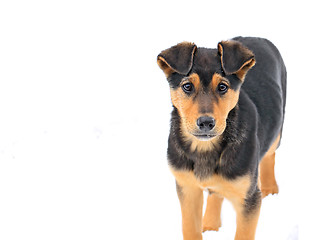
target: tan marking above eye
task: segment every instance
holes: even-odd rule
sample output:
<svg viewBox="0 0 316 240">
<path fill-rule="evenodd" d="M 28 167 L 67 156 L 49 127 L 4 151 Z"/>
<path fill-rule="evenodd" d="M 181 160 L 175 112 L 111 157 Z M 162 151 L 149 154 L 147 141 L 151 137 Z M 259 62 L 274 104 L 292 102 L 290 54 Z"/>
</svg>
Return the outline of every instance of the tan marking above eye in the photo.
<svg viewBox="0 0 316 240">
<path fill-rule="evenodd" d="M 181 86 L 186 83 L 190 83 L 188 82 L 192 83 L 195 89 L 198 90 L 200 86 L 200 79 L 198 75 L 199 74 L 194 73 L 190 75 L 191 76 L 186 77 L 182 80 L 180 84 Z"/>
<path fill-rule="evenodd" d="M 228 87 L 229 89 L 230 87 L 230 82 L 219 74 L 217 73 L 216 72 L 213 76 L 211 83 L 212 90 L 215 92 L 217 89 L 219 84 L 222 83 L 226 84 Z"/>
</svg>

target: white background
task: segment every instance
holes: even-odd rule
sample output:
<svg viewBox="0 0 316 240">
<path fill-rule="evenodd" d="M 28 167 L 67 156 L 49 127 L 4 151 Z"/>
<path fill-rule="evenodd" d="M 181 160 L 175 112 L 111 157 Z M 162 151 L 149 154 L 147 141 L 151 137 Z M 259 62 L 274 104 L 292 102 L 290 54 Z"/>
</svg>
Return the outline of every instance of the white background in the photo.
<svg viewBox="0 0 316 240">
<path fill-rule="evenodd" d="M 199 46 L 215 48 L 218 42 L 237 36 L 258 36 L 270 39 L 280 50 L 288 69 L 288 97 L 283 138 L 276 160 L 276 175 L 281 194 L 264 198 L 257 233 L 257 239 L 281 240 L 316 239 L 314 231 L 315 207 L 315 92 L 316 87 L 315 70 L 315 4 L 311 1 L 239 1 L 12 1 L 0 2 L 0 239 L 181 239 L 181 215 L 173 178 L 167 166 L 166 153 L 171 107 L 168 84 L 156 63 L 156 57 L 160 51 L 184 40 L 194 42 Z M 235 214 L 230 204 L 225 202 L 223 208 L 223 226 L 219 232 L 204 233 L 204 239 L 233 239 L 235 228 Z"/>
</svg>

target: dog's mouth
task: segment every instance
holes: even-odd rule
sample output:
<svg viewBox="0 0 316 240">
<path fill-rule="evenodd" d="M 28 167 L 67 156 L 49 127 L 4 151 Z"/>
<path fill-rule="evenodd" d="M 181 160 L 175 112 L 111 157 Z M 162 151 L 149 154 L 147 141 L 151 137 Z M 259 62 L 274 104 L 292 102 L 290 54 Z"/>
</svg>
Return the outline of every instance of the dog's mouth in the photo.
<svg viewBox="0 0 316 240">
<path fill-rule="evenodd" d="M 207 141 L 212 139 L 212 138 L 216 136 L 216 134 L 212 134 L 211 133 L 207 134 L 193 134 L 198 140 L 203 141 Z"/>
</svg>

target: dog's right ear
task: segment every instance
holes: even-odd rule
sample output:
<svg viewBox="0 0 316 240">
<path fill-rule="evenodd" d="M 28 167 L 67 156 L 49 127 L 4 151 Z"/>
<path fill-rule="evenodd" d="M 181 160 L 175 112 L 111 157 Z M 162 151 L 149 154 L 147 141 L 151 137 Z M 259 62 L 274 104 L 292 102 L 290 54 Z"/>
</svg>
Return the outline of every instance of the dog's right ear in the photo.
<svg viewBox="0 0 316 240">
<path fill-rule="evenodd" d="M 193 63 L 193 59 L 196 48 L 197 48 L 195 44 L 187 42 L 183 42 L 163 51 L 159 54 L 157 58 L 157 62 L 159 66 L 164 72 L 167 78 L 171 74 L 175 72 L 179 73 L 183 75 L 187 75 L 190 71 L 192 67 Z"/>
</svg>

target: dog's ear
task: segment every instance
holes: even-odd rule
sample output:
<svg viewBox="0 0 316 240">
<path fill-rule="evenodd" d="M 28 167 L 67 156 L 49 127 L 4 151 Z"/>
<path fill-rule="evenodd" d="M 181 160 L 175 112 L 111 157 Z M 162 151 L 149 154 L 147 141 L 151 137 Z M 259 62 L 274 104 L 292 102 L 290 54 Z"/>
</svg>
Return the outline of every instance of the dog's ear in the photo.
<svg viewBox="0 0 316 240">
<path fill-rule="evenodd" d="M 223 41 L 218 44 L 218 51 L 221 57 L 221 64 L 224 71 L 226 75 L 236 74 L 240 80 L 244 80 L 245 77 L 248 70 L 252 68 L 255 64 L 255 58 L 253 52 L 251 51 L 239 42 L 231 40 L 227 41 Z"/>
<path fill-rule="evenodd" d="M 195 44 L 187 42 L 183 42 L 163 51 L 159 54 L 157 58 L 157 62 L 159 66 L 164 72 L 167 77 L 171 74 L 175 72 L 179 73 L 183 75 L 187 75 L 190 71 L 192 67 L 193 63 L 193 59 L 196 48 L 197 48 Z"/>
</svg>

